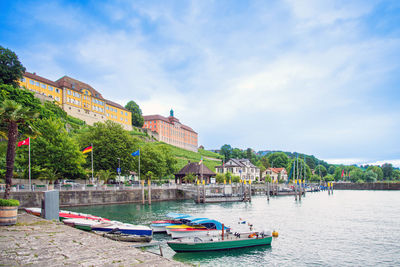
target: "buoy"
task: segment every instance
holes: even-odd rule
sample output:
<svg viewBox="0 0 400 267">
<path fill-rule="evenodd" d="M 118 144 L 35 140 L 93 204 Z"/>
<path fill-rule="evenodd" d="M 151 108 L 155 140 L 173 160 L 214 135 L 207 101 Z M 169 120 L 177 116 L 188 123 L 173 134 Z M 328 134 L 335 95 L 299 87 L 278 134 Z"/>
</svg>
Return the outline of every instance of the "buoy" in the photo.
<svg viewBox="0 0 400 267">
<path fill-rule="evenodd" d="M 274 237 L 278 237 L 279 236 L 278 232 L 274 230 L 272 233 L 273 238 Z"/>
</svg>

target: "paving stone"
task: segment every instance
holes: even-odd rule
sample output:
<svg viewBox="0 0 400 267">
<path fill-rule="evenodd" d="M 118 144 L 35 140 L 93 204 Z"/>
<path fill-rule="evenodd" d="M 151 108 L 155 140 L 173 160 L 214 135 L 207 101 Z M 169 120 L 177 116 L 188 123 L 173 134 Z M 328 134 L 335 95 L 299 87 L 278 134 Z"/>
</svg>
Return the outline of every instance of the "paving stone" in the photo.
<svg viewBox="0 0 400 267">
<path fill-rule="evenodd" d="M 14 226 L 6 226 L 0 227 L 0 265 L 5 266 L 23 266 L 27 265 L 34 266 L 187 266 L 185 264 L 164 258 L 160 256 L 131 247 L 131 244 L 107 239 L 101 236 L 86 232 L 64 225 L 60 222 L 48 221 L 38 217 L 24 213 L 18 214 L 18 223 Z"/>
</svg>

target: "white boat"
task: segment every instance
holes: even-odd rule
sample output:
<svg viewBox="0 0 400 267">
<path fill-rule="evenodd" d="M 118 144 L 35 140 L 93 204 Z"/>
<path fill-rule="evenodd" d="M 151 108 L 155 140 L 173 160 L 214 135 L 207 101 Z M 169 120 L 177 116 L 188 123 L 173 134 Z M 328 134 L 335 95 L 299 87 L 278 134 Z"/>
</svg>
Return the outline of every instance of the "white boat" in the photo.
<svg viewBox="0 0 400 267">
<path fill-rule="evenodd" d="M 151 228 L 147 226 L 139 225 L 128 224 L 115 221 L 111 221 L 92 226 L 92 230 L 94 231 L 105 232 L 109 232 L 113 230 L 118 230 L 120 233 L 124 234 L 128 234 L 142 236 L 152 236 L 153 232 Z"/>
<path fill-rule="evenodd" d="M 211 236 L 209 237 L 221 236 L 222 234 L 222 230 L 210 229 L 198 229 L 194 230 L 186 229 L 172 229 L 171 231 L 170 229 L 171 237 L 174 239 L 178 238 L 193 237 L 200 237 Z"/>
</svg>

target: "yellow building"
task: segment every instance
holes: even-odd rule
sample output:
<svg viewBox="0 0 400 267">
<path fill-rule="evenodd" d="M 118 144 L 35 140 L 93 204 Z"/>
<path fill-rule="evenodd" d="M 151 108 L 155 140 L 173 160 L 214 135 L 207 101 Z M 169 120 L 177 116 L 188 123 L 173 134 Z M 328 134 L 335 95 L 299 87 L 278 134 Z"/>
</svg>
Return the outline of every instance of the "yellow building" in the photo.
<svg viewBox="0 0 400 267">
<path fill-rule="evenodd" d="M 34 92 L 37 97 L 48 100 L 54 100 L 70 115 L 78 118 L 86 122 L 87 124 L 92 125 L 96 122 L 110 120 L 120 124 L 127 130 L 132 130 L 132 117 L 131 112 L 126 109 L 122 106 L 109 100 L 103 98 L 99 92 L 89 85 L 78 80 L 65 76 L 54 82 L 33 73 L 25 72 L 24 77 L 20 80 L 20 85 Z"/>
</svg>

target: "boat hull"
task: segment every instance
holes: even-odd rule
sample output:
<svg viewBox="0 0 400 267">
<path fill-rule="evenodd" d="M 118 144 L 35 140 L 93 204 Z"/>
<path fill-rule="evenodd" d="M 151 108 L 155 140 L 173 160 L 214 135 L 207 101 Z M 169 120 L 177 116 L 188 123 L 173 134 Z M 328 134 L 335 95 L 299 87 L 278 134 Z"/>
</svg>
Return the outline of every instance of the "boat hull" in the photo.
<svg viewBox="0 0 400 267">
<path fill-rule="evenodd" d="M 133 227 L 125 227 L 124 225 L 120 225 L 102 226 L 100 225 L 96 226 L 96 225 L 92 227 L 93 232 L 94 231 L 105 232 L 109 232 L 113 230 L 118 230 L 120 233 L 125 234 L 131 235 L 146 236 L 152 236 L 153 231 L 150 228 L 146 229 L 142 229 L 142 227 L 135 228 Z"/>
<path fill-rule="evenodd" d="M 177 229 L 173 229 L 175 230 L 170 230 L 170 234 L 172 238 L 176 239 L 179 238 L 192 237 L 196 237 L 215 236 L 222 235 L 222 230 L 207 230 L 209 229 L 203 230 L 195 230 Z"/>
<path fill-rule="evenodd" d="M 263 246 L 270 245 L 272 241 L 272 237 L 266 237 L 256 239 L 258 238 L 239 239 L 225 240 L 202 242 L 185 242 L 173 241 L 167 242 L 168 246 L 176 252 L 191 252 L 214 251 L 223 250 L 238 249 L 248 247 L 259 246 Z"/>
</svg>

